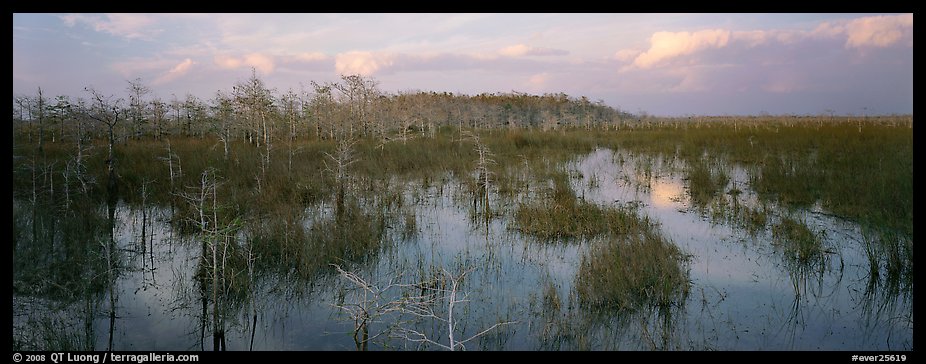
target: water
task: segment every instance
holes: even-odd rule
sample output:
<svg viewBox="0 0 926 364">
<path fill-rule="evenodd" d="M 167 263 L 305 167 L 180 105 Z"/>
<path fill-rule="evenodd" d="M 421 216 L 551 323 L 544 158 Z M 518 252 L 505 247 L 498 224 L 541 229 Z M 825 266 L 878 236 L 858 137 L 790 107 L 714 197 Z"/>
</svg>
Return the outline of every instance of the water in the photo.
<svg viewBox="0 0 926 364">
<path fill-rule="evenodd" d="M 565 349 L 644 350 L 911 350 L 913 344 L 912 299 L 900 292 L 869 287 L 869 270 L 858 226 L 817 211 L 798 212 L 813 231 L 825 231 L 824 245 L 829 251 L 822 263 L 802 266 L 786 259 L 775 243 L 768 228 L 753 234 L 691 204 L 680 162 L 666 159 L 644 160 L 629 154 L 600 149 L 569 164 L 571 185 L 581 199 L 605 206 L 633 205 L 658 223 L 665 236 L 689 255 L 690 292 L 684 304 L 667 310 L 643 310 L 627 313 L 589 312 L 576 303 L 573 287 L 581 258 L 597 240 L 552 243 L 536 241 L 517 232 L 509 218 L 516 202 L 491 195 L 491 205 L 503 213 L 487 220 L 473 210 L 472 197 L 455 181 L 427 187 L 411 183 L 404 189 L 405 212 L 415 217 L 415 230 L 402 235 L 400 223 L 390 227 L 386 236 L 388 247 L 369 264 L 345 266 L 382 289 L 401 273 L 400 284 L 424 277 L 444 277 L 468 272 L 458 294 L 466 300 L 455 305 L 455 337 L 461 341 L 501 321 L 506 323 L 466 343 L 465 349 L 520 350 Z M 149 206 L 144 249 L 141 242 L 141 211 L 122 205 L 117 207 L 115 236 L 122 265 L 112 291 L 116 301 L 110 308 L 110 292 L 62 306 L 48 299 L 13 294 L 14 334 L 27 341 L 42 334 L 33 330 L 37 322 L 53 321 L 57 328 L 86 339 L 89 349 L 129 350 L 212 350 L 211 307 L 204 311 L 202 294 L 194 280 L 201 244 L 173 230 L 167 222 L 171 210 Z M 272 275 L 263 275 L 255 285 L 254 299 L 231 308 L 225 320 L 227 350 L 355 350 L 354 323 L 338 305 L 360 301 L 356 287 L 337 275 L 324 275 L 309 283 Z M 421 345 L 396 336 L 399 328 L 413 329 L 444 345 L 448 343 L 446 324 L 434 318 L 417 319 L 392 312 L 377 316 L 369 326 L 370 349 L 437 349 L 437 345 Z M 743 193 L 737 197 L 742 204 L 754 206 L 758 200 L 748 189 L 748 171 L 731 165 L 730 177 Z M 401 297 L 401 286 L 384 293 L 377 303 Z M 446 299 L 433 306 L 437 315 L 446 315 Z M 331 213 L 328 208 L 307 208 L 309 215 Z"/>
</svg>

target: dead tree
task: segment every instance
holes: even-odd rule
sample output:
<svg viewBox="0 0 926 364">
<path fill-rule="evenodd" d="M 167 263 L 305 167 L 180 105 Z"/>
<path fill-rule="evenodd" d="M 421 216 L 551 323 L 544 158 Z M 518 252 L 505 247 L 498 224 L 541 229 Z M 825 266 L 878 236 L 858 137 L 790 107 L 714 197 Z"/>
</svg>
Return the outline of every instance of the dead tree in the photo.
<svg viewBox="0 0 926 364">
<path fill-rule="evenodd" d="M 477 154 L 476 167 L 476 183 L 478 190 L 482 196 L 482 200 L 484 205 L 484 212 L 487 219 L 490 215 L 489 202 L 489 197 L 490 185 L 493 173 L 489 168 L 497 163 L 494 159 L 494 155 L 484 143 L 482 143 L 477 133 L 473 132 L 466 132 L 465 135 L 474 142 L 474 150 Z M 474 196 L 474 206 L 476 202 L 476 198 Z"/>
<path fill-rule="evenodd" d="M 142 128 L 145 121 L 146 108 L 147 103 L 142 99 L 150 92 L 150 88 L 143 84 L 141 78 L 137 78 L 132 81 L 128 81 L 129 85 L 127 89 L 129 93 L 130 106 L 132 114 L 132 134 L 131 132 L 132 137 L 137 139 L 140 138 L 143 132 Z"/>
<path fill-rule="evenodd" d="M 346 271 L 336 264 L 332 264 L 342 277 L 360 289 L 360 294 L 356 301 L 348 303 L 340 302 L 334 306 L 346 312 L 355 321 L 354 338 L 358 350 L 366 350 L 369 341 L 388 332 L 390 337 L 400 339 L 410 342 L 430 344 L 448 350 L 465 350 L 465 344 L 484 335 L 501 326 L 517 323 L 512 321 L 499 322 L 461 341 L 456 335 L 459 320 L 453 316 L 458 304 L 469 302 L 462 292 L 462 281 L 474 268 L 465 269 L 462 273 L 454 275 L 443 269 L 441 282 L 426 281 L 409 284 L 397 283 L 403 279 L 401 274 L 390 275 L 390 279 L 385 285 L 379 286 L 366 280 L 354 273 Z M 369 324 L 379 321 L 381 317 L 391 313 L 403 314 L 417 319 L 433 320 L 447 326 L 447 344 L 442 343 L 417 330 L 407 328 L 413 323 L 400 318 L 388 329 L 369 337 Z M 446 300 L 446 316 L 437 313 L 436 308 L 441 307 L 442 300 Z M 395 289 L 401 292 L 391 294 L 386 293 Z"/>
<path fill-rule="evenodd" d="M 119 122 L 122 111 L 119 105 L 122 100 L 118 99 L 114 101 L 110 101 L 111 97 L 104 97 L 103 94 L 91 87 L 88 87 L 84 89 L 90 93 L 94 103 L 93 110 L 89 113 L 89 117 L 101 123 L 107 127 L 108 137 L 108 157 L 106 161 L 109 173 L 113 173 L 115 166 L 114 146 L 115 142 L 115 128 Z"/>
<path fill-rule="evenodd" d="M 336 214 L 340 222 L 343 215 L 345 195 L 345 191 L 350 177 L 348 167 L 359 160 L 354 155 L 354 147 L 356 140 L 349 138 L 342 138 L 339 142 L 333 154 L 325 152 L 327 159 L 322 160 L 325 166 L 325 170 L 331 174 L 334 178 L 337 186 L 336 205 Z"/>
</svg>

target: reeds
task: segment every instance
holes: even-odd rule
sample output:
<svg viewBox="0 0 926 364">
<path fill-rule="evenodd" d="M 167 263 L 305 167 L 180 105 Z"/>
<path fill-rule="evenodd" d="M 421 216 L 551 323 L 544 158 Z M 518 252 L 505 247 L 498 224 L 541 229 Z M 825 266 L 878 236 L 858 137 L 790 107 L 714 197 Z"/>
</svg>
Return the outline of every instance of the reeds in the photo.
<svg viewBox="0 0 926 364">
<path fill-rule="evenodd" d="M 687 258 L 678 247 L 668 241 L 655 231 L 651 230 L 638 234 L 631 234 L 620 237 L 612 237 L 592 247 L 588 255 L 584 256 L 580 265 L 575 284 L 580 303 L 588 307 L 603 309 L 634 310 L 646 307 L 661 307 L 666 308 L 683 304 L 687 298 L 690 283 L 686 264 Z"/>
</svg>

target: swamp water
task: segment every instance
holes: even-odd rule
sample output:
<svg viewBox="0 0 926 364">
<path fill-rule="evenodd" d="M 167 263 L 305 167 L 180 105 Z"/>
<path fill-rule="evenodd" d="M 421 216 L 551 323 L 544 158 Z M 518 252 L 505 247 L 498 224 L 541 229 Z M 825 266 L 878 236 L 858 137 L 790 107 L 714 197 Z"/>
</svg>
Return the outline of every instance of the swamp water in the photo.
<svg viewBox="0 0 926 364">
<path fill-rule="evenodd" d="M 428 281 L 446 290 L 453 277 L 460 278 L 453 315 L 455 338 L 469 350 L 911 350 L 913 345 L 912 285 L 899 289 L 872 275 L 861 227 L 818 210 L 787 211 L 765 204 L 761 227 L 746 227 L 733 211 L 758 211 L 760 202 L 749 188 L 749 172 L 736 166 L 725 166 L 729 181 L 711 201 L 694 200 L 683 162 L 599 149 L 566 165 L 569 184 L 578 199 L 599 205 L 629 207 L 650 218 L 666 238 L 687 256 L 682 268 L 688 273 L 689 286 L 680 303 L 616 311 L 580 305 L 575 287 L 583 258 L 601 238 L 542 241 L 519 232 L 512 217 L 519 203 L 530 203 L 545 185 L 534 180 L 526 192 L 510 198 L 489 193 L 490 215 L 479 212 L 484 206 L 451 177 L 428 185 L 408 183 L 401 192 L 403 204 L 381 238 L 385 247 L 361 264 L 343 263 L 343 267 L 378 289 L 396 286 L 375 296 L 335 273 L 321 274 L 307 283 L 283 274 L 260 274 L 250 295 L 226 306 L 221 321 L 225 330 L 223 344 L 228 350 L 356 350 L 355 322 L 344 308 L 356 304 L 369 310 L 427 290 L 408 283 Z M 120 204 L 116 207 L 114 237 L 120 269 L 111 287 L 67 302 L 13 292 L 13 342 L 25 349 L 59 349 L 63 346 L 93 350 L 212 350 L 215 315 L 195 279 L 202 249 L 194 237 L 182 235 L 169 225 L 170 208 L 150 207 L 146 212 Z M 434 318 L 383 309 L 366 323 L 367 348 L 374 350 L 438 349 L 449 342 L 447 323 L 449 297 L 439 296 L 431 307 Z M 813 260 L 790 259 L 772 230 L 786 217 L 802 222 L 820 241 L 822 252 Z M 323 204 L 306 208 L 305 229 L 313 229 L 320 216 L 332 215 L 333 207 Z"/>
</svg>

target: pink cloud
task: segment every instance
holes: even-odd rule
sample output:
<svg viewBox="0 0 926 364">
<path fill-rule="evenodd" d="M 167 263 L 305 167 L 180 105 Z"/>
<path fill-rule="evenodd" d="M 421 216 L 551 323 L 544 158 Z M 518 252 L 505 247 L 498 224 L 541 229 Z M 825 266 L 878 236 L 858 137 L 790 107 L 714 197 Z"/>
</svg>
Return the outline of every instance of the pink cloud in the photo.
<svg viewBox="0 0 926 364">
<path fill-rule="evenodd" d="M 264 74 L 271 74 L 275 69 L 275 63 L 272 57 L 259 53 L 251 53 L 240 58 L 224 55 L 216 55 L 213 60 L 214 64 L 224 69 L 234 69 L 245 66 L 252 67 Z"/>
<path fill-rule="evenodd" d="M 179 63 L 165 73 L 160 76 L 152 82 L 155 85 L 160 85 L 171 81 L 179 77 L 184 75 L 189 72 L 192 66 L 196 63 L 189 58 L 186 59 Z"/>
<path fill-rule="evenodd" d="M 540 47 L 534 47 L 523 44 L 518 44 L 506 47 L 499 50 L 498 53 L 503 56 L 509 57 L 532 56 L 546 56 L 565 55 L 569 53 L 568 51 L 556 49 Z"/>
<path fill-rule="evenodd" d="M 535 91 L 542 90 L 549 80 L 551 76 L 546 72 L 542 72 L 544 73 L 535 74 L 531 76 L 528 80 L 528 84 L 531 89 Z"/>
<path fill-rule="evenodd" d="M 845 48 L 887 47 L 895 45 L 905 39 L 909 39 L 909 43 L 912 47 L 913 29 L 913 14 L 901 14 L 890 16 L 872 16 L 859 18 L 846 21 L 824 22 L 812 31 L 810 35 L 833 38 L 846 37 Z"/>
<path fill-rule="evenodd" d="M 903 38 L 909 35 L 912 39 L 913 23 L 913 14 L 904 14 L 895 16 L 882 16 L 866 17 L 850 21 L 846 27 L 848 38 L 846 43 L 846 47 L 852 47 L 856 48 L 869 46 L 880 47 L 886 47 L 897 43 Z"/>
<path fill-rule="evenodd" d="M 161 29 L 154 29 L 150 27 L 156 24 L 156 19 L 151 16 L 143 14 L 106 14 L 102 17 L 94 15 L 76 14 L 69 14 L 58 17 L 63 21 L 66 26 L 73 27 L 79 23 L 84 24 L 89 26 L 98 32 L 105 32 L 115 36 L 131 39 L 147 39 L 161 32 Z"/>
<path fill-rule="evenodd" d="M 649 49 L 635 58 L 633 65 L 640 68 L 649 68 L 660 63 L 677 57 L 691 54 L 702 50 L 714 48 L 722 48 L 728 45 L 731 33 L 729 30 L 717 29 L 711 30 L 704 30 L 693 32 L 657 32 L 653 34 L 650 40 L 651 45 Z"/>
<path fill-rule="evenodd" d="M 360 74 L 358 75 L 369 76 L 382 69 L 392 66 L 394 62 L 392 55 L 362 51 L 349 51 L 351 52 L 341 53 L 336 56 L 335 63 L 335 69 L 338 74 L 347 75 Z"/>
<path fill-rule="evenodd" d="M 239 67 L 243 65 L 243 61 L 239 59 L 229 56 L 222 55 L 218 55 L 214 57 L 214 63 L 221 68 L 228 69 L 234 69 Z"/>
<path fill-rule="evenodd" d="M 621 62 L 629 62 L 633 60 L 643 52 L 636 49 L 622 49 L 615 53 L 614 58 Z"/>
<path fill-rule="evenodd" d="M 245 56 L 244 63 L 254 68 L 264 74 L 269 74 L 274 71 L 275 65 L 273 59 L 268 56 L 264 55 L 260 53 L 252 53 Z"/>
<path fill-rule="evenodd" d="M 293 60 L 303 62 L 308 62 L 323 61 L 328 59 L 328 56 L 322 53 L 318 52 L 304 52 L 296 55 L 292 57 Z"/>
</svg>

